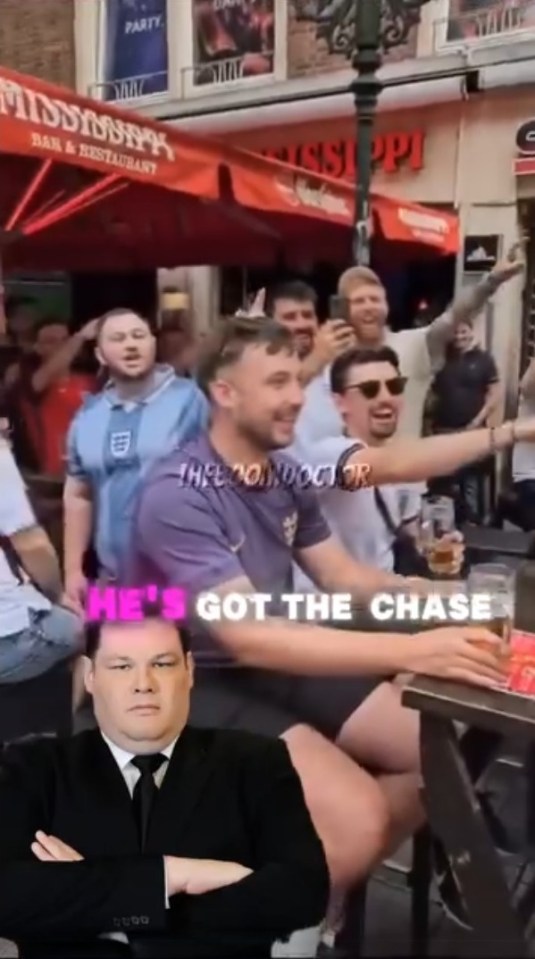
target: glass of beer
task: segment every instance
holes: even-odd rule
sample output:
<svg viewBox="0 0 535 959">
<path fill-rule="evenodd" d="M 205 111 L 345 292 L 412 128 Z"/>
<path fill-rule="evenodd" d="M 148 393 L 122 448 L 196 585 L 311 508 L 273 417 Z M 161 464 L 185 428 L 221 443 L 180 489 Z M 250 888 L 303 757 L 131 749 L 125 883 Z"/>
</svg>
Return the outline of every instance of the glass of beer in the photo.
<svg viewBox="0 0 535 959">
<path fill-rule="evenodd" d="M 468 593 L 489 596 L 491 619 L 477 624 L 487 628 L 501 638 L 505 646 L 509 646 L 514 625 L 515 608 L 516 576 L 514 571 L 505 565 L 489 563 L 472 566 L 468 578 L 467 583 Z"/>
<path fill-rule="evenodd" d="M 450 576 L 459 573 L 459 546 L 455 526 L 455 513 L 453 500 L 447 497 L 430 497 L 423 500 L 421 522 L 421 539 L 422 549 L 431 572 L 436 576 Z"/>
</svg>

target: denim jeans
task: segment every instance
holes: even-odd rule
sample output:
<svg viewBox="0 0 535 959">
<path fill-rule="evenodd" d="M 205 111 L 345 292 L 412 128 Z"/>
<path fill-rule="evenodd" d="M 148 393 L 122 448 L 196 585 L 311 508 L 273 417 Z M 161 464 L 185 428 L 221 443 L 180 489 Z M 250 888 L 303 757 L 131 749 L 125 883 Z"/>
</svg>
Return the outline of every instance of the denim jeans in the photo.
<svg viewBox="0 0 535 959">
<path fill-rule="evenodd" d="M 47 672 L 61 661 L 76 657 L 82 653 L 82 623 L 74 613 L 60 606 L 55 606 L 49 611 L 30 611 L 30 624 L 27 629 L 17 633 L 0 637 L 0 683 L 15 683 L 27 681 Z"/>
</svg>

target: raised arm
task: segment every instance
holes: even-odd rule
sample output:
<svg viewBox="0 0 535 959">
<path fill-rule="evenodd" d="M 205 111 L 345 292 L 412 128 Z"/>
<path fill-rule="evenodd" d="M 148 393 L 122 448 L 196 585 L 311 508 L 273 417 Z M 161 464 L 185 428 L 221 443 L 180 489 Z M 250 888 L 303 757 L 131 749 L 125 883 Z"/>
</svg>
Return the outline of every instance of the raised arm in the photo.
<svg viewBox="0 0 535 959">
<path fill-rule="evenodd" d="M 387 484 L 421 482 L 434 477 L 451 474 L 463 466 L 510 447 L 520 441 L 535 442 L 535 419 L 524 419 L 506 423 L 493 429 L 475 429 L 458 433 L 420 438 L 395 439 L 382 447 L 364 447 L 356 441 L 352 448 L 348 442 L 345 452 L 341 453 L 338 463 L 338 472 L 341 485 L 347 489 L 360 489 L 364 485 L 378 486 Z M 302 462 L 317 463 L 323 445 L 319 443 L 315 447 L 309 446 Z"/>
<path fill-rule="evenodd" d="M 98 320 L 92 320 L 79 331 L 68 338 L 39 368 L 33 375 L 31 381 L 31 386 L 34 392 L 38 394 L 43 392 L 53 383 L 68 372 L 75 359 L 79 356 L 85 344 L 95 339 Z"/>
<path fill-rule="evenodd" d="M 461 290 L 449 308 L 445 313 L 438 317 L 427 327 L 426 332 L 428 347 L 431 356 L 435 357 L 443 352 L 445 347 L 452 337 L 455 327 L 463 322 L 472 321 L 481 311 L 489 300 L 504 283 L 521 274 L 525 266 L 525 258 L 520 244 L 514 244 L 505 258 L 497 262 L 492 271 L 475 286 Z"/>
</svg>

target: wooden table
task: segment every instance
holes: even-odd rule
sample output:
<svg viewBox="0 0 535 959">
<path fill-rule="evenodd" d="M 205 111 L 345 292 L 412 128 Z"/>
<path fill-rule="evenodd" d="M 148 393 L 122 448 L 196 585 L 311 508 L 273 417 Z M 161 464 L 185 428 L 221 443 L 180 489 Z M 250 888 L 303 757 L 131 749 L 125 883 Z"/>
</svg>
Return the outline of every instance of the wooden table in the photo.
<svg viewBox="0 0 535 959">
<path fill-rule="evenodd" d="M 457 877 L 473 931 L 470 941 L 471 955 L 485 957 L 528 957 L 530 953 L 524 933 L 525 921 L 520 904 L 516 906 L 512 903 L 500 859 L 489 833 L 455 727 L 456 722 L 464 723 L 472 729 L 485 731 L 488 737 L 522 737 L 535 742 L 535 700 L 497 691 L 484 690 L 423 677 L 413 677 L 403 691 L 403 704 L 420 712 L 422 772 L 424 783 L 424 798 L 432 832 L 443 842 Z"/>
</svg>

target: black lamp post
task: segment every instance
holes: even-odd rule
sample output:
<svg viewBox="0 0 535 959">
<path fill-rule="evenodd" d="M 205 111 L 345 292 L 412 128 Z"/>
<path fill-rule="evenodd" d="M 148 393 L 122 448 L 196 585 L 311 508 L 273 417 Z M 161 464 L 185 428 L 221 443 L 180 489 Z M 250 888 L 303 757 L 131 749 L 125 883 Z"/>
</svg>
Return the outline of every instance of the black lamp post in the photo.
<svg viewBox="0 0 535 959">
<path fill-rule="evenodd" d="M 382 53 L 406 42 L 412 28 L 419 23 L 421 7 L 429 0 L 355 0 L 355 50 L 351 61 L 357 75 L 351 85 L 356 107 L 356 134 L 355 159 L 356 177 L 355 200 L 355 230 L 354 255 L 357 265 L 369 266 L 370 261 L 370 205 L 369 201 L 372 172 L 373 133 L 377 102 L 383 86 L 377 74 L 382 62 Z"/>
</svg>

